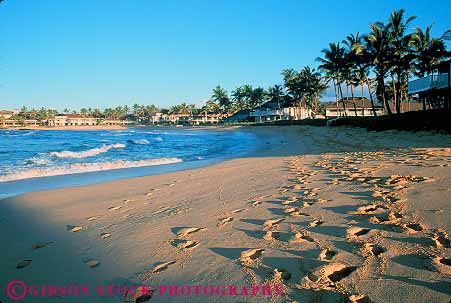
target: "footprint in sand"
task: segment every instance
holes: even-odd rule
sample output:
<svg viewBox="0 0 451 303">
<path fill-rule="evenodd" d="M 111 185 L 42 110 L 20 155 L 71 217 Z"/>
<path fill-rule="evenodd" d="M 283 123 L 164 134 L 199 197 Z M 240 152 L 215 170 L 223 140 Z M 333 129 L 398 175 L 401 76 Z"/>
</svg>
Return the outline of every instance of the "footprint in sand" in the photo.
<svg viewBox="0 0 451 303">
<path fill-rule="evenodd" d="M 253 261 L 260 257 L 261 257 L 264 252 L 264 249 L 251 249 L 249 250 L 243 251 L 241 254 L 240 261 L 243 263 L 248 263 Z"/>
<path fill-rule="evenodd" d="M 38 243 L 35 243 L 32 245 L 32 249 L 35 250 L 46 247 L 47 246 L 53 243 L 54 242 L 36 242 Z"/>
<path fill-rule="evenodd" d="M 372 214 L 379 209 L 380 209 L 384 208 L 379 205 L 375 204 L 370 204 L 372 205 L 369 205 L 361 207 L 358 208 L 356 214 Z M 355 213 L 350 213 L 353 214 Z"/>
<path fill-rule="evenodd" d="M 347 231 L 347 238 L 357 238 L 368 234 L 368 233 L 372 230 L 367 228 L 353 227 L 349 227 Z"/>
<path fill-rule="evenodd" d="M 322 250 L 319 256 L 319 259 L 324 261 L 327 260 L 332 260 L 337 254 L 338 253 L 334 250 L 330 249 L 327 248 Z"/>
<path fill-rule="evenodd" d="M 438 248 L 444 247 L 445 248 L 450 248 L 451 246 L 451 242 L 446 232 L 440 229 L 437 229 L 433 231 L 433 235 L 431 239 L 432 239 Z"/>
<path fill-rule="evenodd" d="M 71 232 L 77 232 L 83 229 L 81 226 L 78 226 L 66 225 L 66 229 Z"/>
<path fill-rule="evenodd" d="M 371 243 L 366 243 L 365 246 L 366 250 L 367 250 L 372 254 L 375 256 L 378 256 L 387 251 L 385 248 L 379 245 Z"/>
<path fill-rule="evenodd" d="M 32 262 L 32 260 L 24 260 L 22 261 L 18 263 L 17 263 L 16 267 L 17 269 L 21 269 L 26 267 L 30 265 Z"/>
<path fill-rule="evenodd" d="M 412 234 L 415 233 L 422 231 L 424 229 L 422 225 L 418 223 L 408 223 L 403 225 L 403 227 L 407 229 L 408 233 Z"/>
<path fill-rule="evenodd" d="M 315 203 L 309 202 L 305 202 L 302 204 L 302 208 L 304 208 L 304 209 L 309 207 L 313 205 Z"/>
<path fill-rule="evenodd" d="M 217 225 L 218 227 L 222 227 L 226 225 L 226 224 L 231 222 L 233 221 L 233 217 L 229 217 L 225 218 L 219 220 L 221 221 L 217 223 Z"/>
<path fill-rule="evenodd" d="M 118 210 L 122 208 L 122 206 L 112 206 L 108 208 L 108 210 L 113 211 L 114 211 Z"/>
<path fill-rule="evenodd" d="M 106 239 L 110 237 L 112 235 L 108 233 L 101 233 L 100 236 L 102 239 Z"/>
<path fill-rule="evenodd" d="M 298 211 L 299 210 L 295 207 L 289 207 L 291 208 L 287 208 L 283 210 L 284 213 L 289 214 L 293 213 L 294 212 Z"/>
<path fill-rule="evenodd" d="M 282 269 L 274 269 L 273 274 L 274 272 L 274 277 L 279 280 L 281 279 L 283 280 L 287 280 L 291 279 L 292 275 L 288 270 L 284 269 L 280 268 Z"/>
<path fill-rule="evenodd" d="M 335 283 L 338 282 L 352 274 L 358 267 L 346 265 L 341 263 L 330 263 L 319 268 L 302 279 L 300 284 L 303 288 L 310 289 L 314 289 L 326 287 L 329 287 Z"/>
<path fill-rule="evenodd" d="M 301 232 L 296 232 L 293 239 L 292 238 L 291 242 L 301 242 L 305 241 L 313 243 L 315 243 L 315 240 L 307 234 L 305 232 L 299 231 Z"/>
<path fill-rule="evenodd" d="M 175 239 L 170 243 L 174 246 L 180 249 L 192 249 L 199 245 L 199 242 L 197 241 L 187 240 Z"/>
<path fill-rule="evenodd" d="M 349 302 L 352 303 L 373 303 L 373 302 L 368 296 L 362 295 L 353 295 L 349 297 Z"/>
<path fill-rule="evenodd" d="M 319 219 L 317 219 L 313 220 L 313 221 L 309 223 L 309 227 L 315 227 L 320 225 L 324 223 L 323 221 Z"/>
<path fill-rule="evenodd" d="M 92 259 L 85 259 L 83 262 L 91 268 L 92 268 L 96 267 L 100 265 L 100 262 L 98 260 Z"/>
<path fill-rule="evenodd" d="M 280 232 L 276 231 L 267 231 L 263 238 L 264 239 L 270 241 L 275 240 L 280 238 Z"/>
<path fill-rule="evenodd" d="M 425 261 L 425 265 L 428 269 L 439 272 L 444 274 L 451 275 L 451 259 L 437 256 L 431 259 L 429 259 Z"/>
<path fill-rule="evenodd" d="M 200 227 L 202 228 L 194 227 L 187 227 L 189 228 L 184 228 L 182 229 L 178 232 L 177 233 L 178 236 L 182 236 L 183 237 L 193 233 L 195 233 L 202 230 L 206 229 L 206 227 Z"/>
<path fill-rule="evenodd" d="M 157 265 L 152 271 L 152 273 L 159 273 L 164 271 L 171 265 L 176 263 L 176 261 L 174 260 L 172 261 L 167 262 Z"/>
<path fill-rule="evenodd" d="M 278 224 L 283 221 L 285 220 L 282 218 L 280 219 L 271 219 L 264 222 L 263 227 L 265 228 L 269 228 Z"/>
</svg>

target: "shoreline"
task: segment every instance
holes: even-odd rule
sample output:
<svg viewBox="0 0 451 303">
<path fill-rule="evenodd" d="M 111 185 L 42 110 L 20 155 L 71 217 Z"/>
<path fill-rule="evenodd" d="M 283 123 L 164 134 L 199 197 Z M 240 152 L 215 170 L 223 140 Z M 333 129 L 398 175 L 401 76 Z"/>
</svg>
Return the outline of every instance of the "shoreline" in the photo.
<svg viewBox="0 0 451 303">
<path fill-rule="evenodd" d="M 377 133 L 341 127 L 323 128 L 290 126 L 286 127 L 258 127 L 251 130 L 266 139 L 259 150 L 251 155 L 200 168 L 83 186 L 35 192 L 0 200 L 0 219 L 0 234 L 9 247 L 0 260 L 0 285 L 6 285 L 9 277 L 28 283 L 67 285 L 74 282 L 93 286 L 108 283 L 164 285 L 258 285 L 270 283 L 282 286 L 283 297 L 272 297 L 268 302 L 285 302 L 289 300 L 334 302 L 357 296 L 365 296 L 376 302 L 400 302 L 392 296 L 395 288 L 405 302 L 447 301 L 447 288 L 450 282 L 447 266 L 439 262 L 451 257 L 447 241 L 451 228 L 449 224 L 450 177 L 451 137 L 423 132 L 414 133 L 389 131 Z M 172 297 L 170 302 L 210 302 L 208 297 Z M 320 276 L 324 272 L 347 272 L 331 284 L 327 276 Z M 22 260 L 32 260 L 31 265 L 19 270 L 14 266 Z M 36 251 L 29 248 L 38 242 L 49 243 Z M 99 260 L 99 265 L 91 268 L 85 262 L 89 259 Z M 164 302 L 170 299 L 156 297 L 149 301 Z M 316 283 L 308 277 L 315 276 L 326 283 Z M 79 298 L 67 298 L 63 302 L 79 302 Z M 261 298 L 257 297 L 248 302 L 262 302 Z M 88 298 L 85 302 L 96 302 L 96 298 Z"/>
<path fill-rule="evenodd" d="M 77 186 L 85 186 L 118 180 L 122 180 L 139 177 L 149 176 L 168 173 L 178 171 L 183 171 L 202 167 L 206 167 L 245 155 L 250 156 L 256 153 L 259 148 L 263 144 L 264 138 L 257 138 L 253 148 L 231 155 L 216 156 L 194 161 L 182 161 L 181 159 L 165 158 L 146 161 L 150 162 L 154 161 L 155 163 L 144 165 L 137 163 L 136 166 L 131 165 L 127 167 L 114 167 L 115 163 L 113 162 L 109 164 L 111 168 L 104 164 L 105 168 L 89 170 L 89 166 L 85 168 L 85 171 L 81 171 L 62 173 L 58 173 L 33 177 L 27 177 L 0 182 L 0 200 L 6 198 L 35 191 L 49 190 Z M 178 130 L 187 131 L 225 131 L 229 132 L 242 131 L 255 135 L 251 128 L 243 128 L 240 126 L 231 127 L 227 126 L 216 127 L 184 128 Z M 171 162 L 158 164 L 158 160 Z M 26 187 L 26 191 L 19 190 Z"/>
<path fill-rule="evenodd" d="M 54 131 L 63 130 L 89 131 L 92 130 L 92 131 L 99 130 L 121 130 L 129 128 L 130 127 L 125 126 L 113 125 L 99 125 L 95 126 L 71 126 L 53 127 L 29 126 L 25 127 L 5 128 L 0 128 L 0 130 L 56 130 Z"/>
</svg>

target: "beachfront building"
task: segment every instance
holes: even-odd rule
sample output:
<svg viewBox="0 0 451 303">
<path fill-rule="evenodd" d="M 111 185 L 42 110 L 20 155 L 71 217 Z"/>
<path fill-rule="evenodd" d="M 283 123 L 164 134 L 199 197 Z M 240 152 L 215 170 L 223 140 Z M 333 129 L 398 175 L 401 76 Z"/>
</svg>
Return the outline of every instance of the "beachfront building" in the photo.
<svg viewBox="0 0 451 303">
<path fill-rule="evenodd" d="M 188 124 L 190 123 L 192 119 L 192 115 L 187 113 L 186 114 L 178 113 L 177 114 L 173 113 L 174 114 L 169 114 L 166 116 L 165 117 L 165 122 L 167 122 L 173 124 Z"/>
<path fill-rule="evenodd" d="M 280 120 L 300 120 L 312 117 L 312 112 L 309 108 L 302 106 L 293 106 L 286 104 L 282 102 L 272 101 L 268 101 L 259 107 L 254 109 L 249 112 L 249 115 L 254 122 L 260 122 Z"/>
<path fill-rule="evenodd" d="M 12 127 L 31 126 L 40 126 L 41 124 L 38 120 L 32 119 L 1 119 L 0 117 L 0 126 L 3 127 Z"/>
<path fill-rule="evenodd" d="M 221 114 L 217 113 L 213 113 L 203 112 L 196 116 L 191 120 L 191 123 L 195 125 L 206 124 L 215 124 L 219 122 L 221 117 Z"/>
<path fill-rule="evenodd" d="M 161 123 L 166 121 L 166 117 L 168 116 L 161 112 L 152 112 L 150 115 L 149 119 L 152 124 L 156 124 Z"/>
<path fill-rule="evenodd" d="M 424 109 L 429 108 L 451 108 L 451 60 L 440 63 L 437 67 L 437 70 L 430 75 L 413 80 L 408 82 L 408 95 L 418 100 L 423 104 Z"/>
<path fill-rule="evenodd" d="M 225 122 L 233 123 L 248 122 L 250 121 L 250 109 L 242 109 L 229 116 L 224 119 Z"/>
<path fill-rule="evenodd" d="M 99 124 L 99 119 L 97 118 L 79 114 L 65 114 L 63 115 L 57 115 L 53 118 L 48 120 L 47 122 L 49 126 L 61 127 L 62 126 L 94 126 Z"/>
<path fill-rule="evenodd" d="M 132 122 L 127 120 L 117 119 L 104 119 L 106 120 L 101 120 L 100 123 L 101 125 L 118 126 L 125 126 L 131 124 Z"/>
<path fill-rule="evenodd" d="M 401 102 L 400 105 L 400 111 L 401 113 L 415 111 L 421 111 L 423 108 L 421 103 L 416 101 L 409 100 L 408 102 Z M 396 111 L 396 106 L 394 102 L 389 102 L 390 107 L 393 113 L 394 112 Z M 387 112 L 384 108 L 384 113 L 387 114 Z"/>
<path fill-rule="evenodd" d="M 18 110 L 0 110 L 0 119 L 9 119 L 15 115 L 19 114 L 20 111 Z"/>
<path fill-rule="evenodd" d="M 326 105 L 326 117 L 329 118 L 339 117 L 346 116 L 358 116 L 362 117 L 367 116 L 373 116 L 373 113 L 371 101 L 364 97 L 351 97 L 347 98 L 339 99 L 338 103 L 333 103 Z M 382 105 L 375 104 L 375 110 L 377 115 L 379 116 L 384 114 L 384 109 Z"/>
</svg>

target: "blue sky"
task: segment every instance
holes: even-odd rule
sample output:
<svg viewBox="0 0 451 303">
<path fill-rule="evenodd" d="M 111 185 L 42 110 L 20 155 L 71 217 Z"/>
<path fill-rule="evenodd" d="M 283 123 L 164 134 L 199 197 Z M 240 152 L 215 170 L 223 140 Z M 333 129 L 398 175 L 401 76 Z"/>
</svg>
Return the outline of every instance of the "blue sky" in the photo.
<svg viewBox="0 0 451 303">
<path fill-rule="evenodd" d="M 433 35 L 440 35 L 451 26 L 451 2 L 443 1 L 310 1 L 252 0 L 204 1 L 86 0 L 69 1 L 53 0 L 6 0 L 0 4 L 0 108 L 17 108 L 23 105 L 36 108 L 43 106 L 61 109 L 67 107 L 75 109 L 89 106 L 102 108 L 132 103 L 153 104 L 166 107 L 182 102 L 198 103 L 210 97 L 212 88 L 219 84 L 229 91 L 242 84 L 260 85 L 266 87 L 281 82 L 280 70 L 287 68 L 299 69 L 306 65 L 317 66 L 315 59 L 330 41 L 341 41 L 348 33 L 367 32 L 371 21 L 385 21 L 392 10 L 404 7 L 409 15 L 419 16 L 413 24 L 423 27 L 433 22 Z"/>
</svg>

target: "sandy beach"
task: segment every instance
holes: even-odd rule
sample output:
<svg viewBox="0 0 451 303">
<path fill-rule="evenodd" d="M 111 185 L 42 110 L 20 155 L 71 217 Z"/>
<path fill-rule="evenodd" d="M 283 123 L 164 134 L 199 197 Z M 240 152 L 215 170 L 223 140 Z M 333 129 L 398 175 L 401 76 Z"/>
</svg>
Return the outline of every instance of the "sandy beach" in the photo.
<svg viewBox="0 0 451 303">
<path fill-rule="evenodd" d="M 450 208 L 451 194 L 451 137 L 435 133 L 388 131 L 375 133 L 356 128 L 287 126 L 283 127 L 255 127 L 246 129 L 264 139 L 264 145 L 252 155 L 197 169 L 86 186 L 29 193 L 0 201 L 0 233 L 3 248 L 0 260 L 0 284 L 3 289 L 12 280 L 22 281 L 28 285 L 88 285 L 94 288 L 101 285 L 150 285 L 155 292 L 149 302 L 381 302 L 387 303 L 416 302 L 449 302 L 451 293 L 451 244 L 448 235 L 451 231 Z M 237 286 L 270 285 L 274 288 L 270 296 L 250 295 L 171 294 L 163 285 Z M 94 294 L 52 296 L 30 293 L 22 302 L 131 302 L 129 298 Z M 0 301 L 11 302 L 2 291 Z"/>
</svg>

